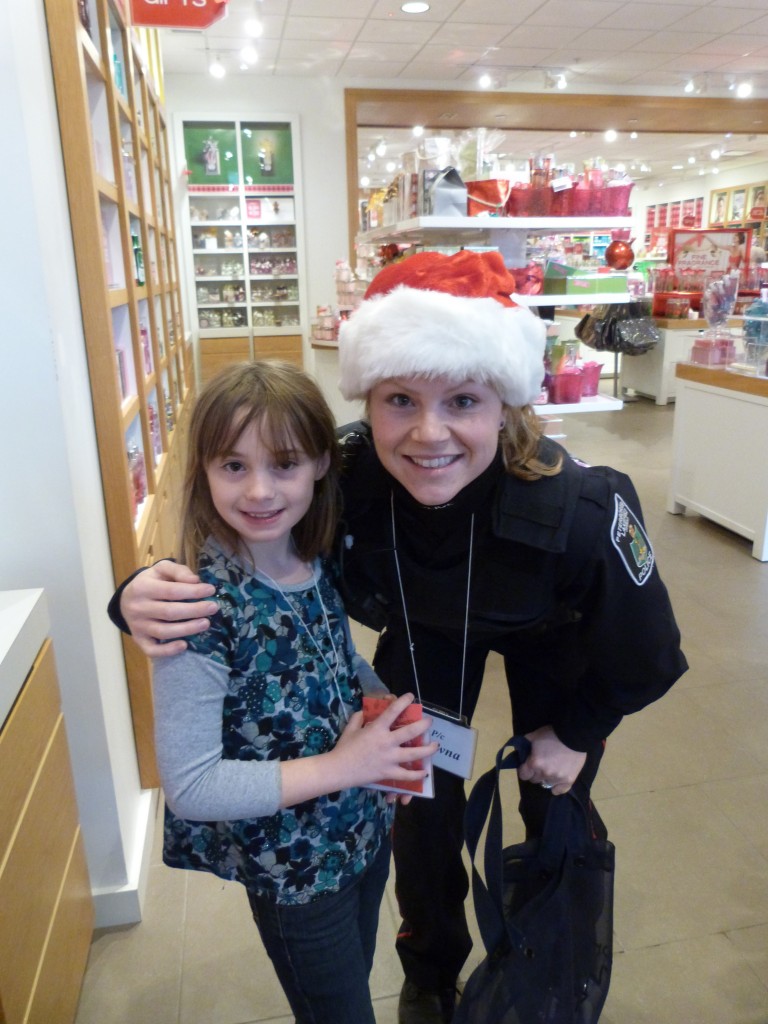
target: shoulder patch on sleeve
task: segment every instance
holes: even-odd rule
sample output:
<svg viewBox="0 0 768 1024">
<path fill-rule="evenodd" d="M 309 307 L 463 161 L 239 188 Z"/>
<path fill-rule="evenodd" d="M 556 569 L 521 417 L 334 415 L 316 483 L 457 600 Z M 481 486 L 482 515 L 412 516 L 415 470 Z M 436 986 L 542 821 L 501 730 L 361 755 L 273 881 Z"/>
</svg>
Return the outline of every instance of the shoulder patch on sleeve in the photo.
<svg viewBox="0 0 768 1024">
<path fill-rule="evenodd" d="M 620 495 L 614 494 L 615 510 L 611 530 L 611 541 L 618 552 L 630 576 L 638 586 L 642 586 L 651 575 L 654 564 L 654 554 L 649 540 L 639 520 Z"/>
</svg>

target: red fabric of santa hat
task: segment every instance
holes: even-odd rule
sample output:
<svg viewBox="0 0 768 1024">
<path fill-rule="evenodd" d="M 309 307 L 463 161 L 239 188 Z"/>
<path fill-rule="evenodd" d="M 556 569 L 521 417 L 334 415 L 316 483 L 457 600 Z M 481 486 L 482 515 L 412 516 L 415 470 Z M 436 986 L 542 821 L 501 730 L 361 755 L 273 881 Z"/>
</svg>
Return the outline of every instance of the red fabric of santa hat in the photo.
<svg viewBox="0 0 768 1024">
<path fill-rule="evenodd" d="M 464 250 L 450 256 L 425 251 L 383 268 L 372 281 L 360 306 L 341 327 L 339 336 L 340 390 L 346 399 L 363 399 L 377 382 L 396 377 L 440 377 L 457 382 L 472 380 L 493 386 L 505 403 L 515 406 L 527 405 L 538 397 L 544 373 L 545 324 L 525 308 L 516 306 L 509 297 L 516 284 L 498 252 L 479 253 Z"/>
</svg>

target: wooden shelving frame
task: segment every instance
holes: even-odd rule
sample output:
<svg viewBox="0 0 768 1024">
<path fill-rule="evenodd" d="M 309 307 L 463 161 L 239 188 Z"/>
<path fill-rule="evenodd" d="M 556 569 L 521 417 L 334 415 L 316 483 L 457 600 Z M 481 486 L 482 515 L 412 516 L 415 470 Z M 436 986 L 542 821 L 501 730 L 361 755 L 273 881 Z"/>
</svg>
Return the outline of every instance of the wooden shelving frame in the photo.
<svg viewBox="0 0 768 1024">
<path fill-rule="evenodd" d="M 156 35 L 130 25 L 128 6 L 119 0 L 86 0 L 87 28 L 79 16 L 77 0 L 45 0 L 82 315 L 114 575 L 119 582 L 144 563 L 174 553 L 186 422 L 193 387 L 191 343 L 184 332 L 172 198 L 168 135 L 163 106 Z M 158 785 L 154 751 L 150 664 L 131 640 L 124 645 L 135 738 L 142 784 L 148 788 Z"/>
</svg>

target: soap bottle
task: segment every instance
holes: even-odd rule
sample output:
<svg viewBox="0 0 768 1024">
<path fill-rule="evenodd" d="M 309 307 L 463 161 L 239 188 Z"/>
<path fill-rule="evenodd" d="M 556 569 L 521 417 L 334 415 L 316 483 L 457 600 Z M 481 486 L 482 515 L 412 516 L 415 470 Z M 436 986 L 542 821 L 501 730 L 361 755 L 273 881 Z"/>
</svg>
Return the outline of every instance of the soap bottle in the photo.
<svg viewBox="0 0 768 1024">
<path fill-rule="evenodd" d="M 746 360 L 758 374 L 765 375 L 768 356 L 768 286 L 761 286 L 761 295 L 755 299 L 745 311 L 744 330 L 744 336 Z"/>
</svg>

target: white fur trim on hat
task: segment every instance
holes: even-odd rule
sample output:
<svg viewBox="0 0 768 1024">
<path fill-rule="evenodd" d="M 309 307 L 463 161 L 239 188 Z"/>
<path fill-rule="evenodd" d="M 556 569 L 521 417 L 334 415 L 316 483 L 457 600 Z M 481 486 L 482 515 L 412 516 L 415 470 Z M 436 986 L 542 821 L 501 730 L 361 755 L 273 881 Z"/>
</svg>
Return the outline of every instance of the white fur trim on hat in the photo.
<svg viewBox="0 0 768 1024">
<path fill-rule="evenodd" d="M 539 318 L 523 307 L 508 307 L 492 298 L 474 298 L 455 296 L 447 293 L 399 286 L 389 293 L 369 298 L 341 325 L 339 335 L 340 391 L 347 400 L 365 398 L 376 382 L 395 377 L 443 377 L 456 382 L 471 380 L 493 386 L 506 404 L 519 407 L 533 402 L 540 393 L 544 372 L 545 326 Z"/>
</svg>

